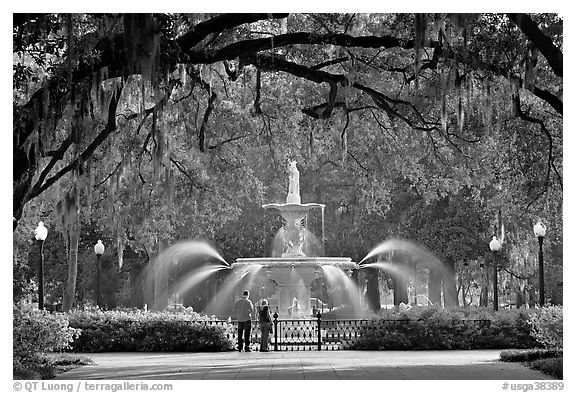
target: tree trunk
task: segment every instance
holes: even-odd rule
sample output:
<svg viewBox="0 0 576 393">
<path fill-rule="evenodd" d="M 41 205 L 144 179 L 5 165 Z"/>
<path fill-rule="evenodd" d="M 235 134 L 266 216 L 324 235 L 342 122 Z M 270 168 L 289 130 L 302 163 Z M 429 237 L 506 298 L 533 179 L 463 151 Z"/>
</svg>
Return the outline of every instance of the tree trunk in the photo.
<svg viewBox="0 0 576 393">
<path fill-rule="evenodd" d="M 409 304 L 406 282 L 403 277 L 399 275 L 395 275 L 393 278 L 394 288 L 394 305 L 397 306 L 401 304 L 399 303 Z"/>
<path fill-rule="evenodd" d="M 457 291 L 455 273 L 455 265 L 454 261 L 447 261 L 446 265 L 446 272 L 445 277 L 443 277 L 444 304 L 444 307 L 449 308 L 456 307 L 458 306 Z"/>
<path fill-rule="evenodd" d="M 16 141 L 14 141 L 13 156 L 13 219 L 13 232 L 16 228 L 20 219 L 21 219 L 24 205 L 27 200 L 28 194 L 32 186 L 32 182 L 36 167 L 36 160 L 34 156 L 34 148 L 32 148 L 28 156 L 24 151 L 25 150 L 16 147 Z"/>
<path fill-rule="evenodd" d="M 524 301 L 522 293 L 520 290 L 517 290 L 516 293 L 516 299 L 515 304 L 516 302 L 516 307 L 517 309 L 521 308 L 524 304 Z"/>
<path fill-rule="evenodd" d="M 379 286 L 378 279 L 379 270 L 375 268 L 368 268 L 366 272 L 367 278 L 367 298 L 370 309 L 375 312 L 379 311 L 381 307 Z"/>
<path fill-rule="evenodd" d="M 538 297 L 537 297 L 535 288 L 533 288 L 528 291 L 528 307 L 531 308 L 535 307 L 538 301 Z"/>
<path fill-rule="evenodd" d="M 130 276 L 129 280 L 130 292 L 130 299 L 129 303 L 131 307 L 143 308 L 144 303 L 144 288 L 143 288 L 145 280 L 142 279 L 144 269 L 142 264 L 134 264 L 130 269 Z"/>
<path fill-rule="evenodd" d="M 70 226 L 69 237 L 70 241 L 69 245 L 68 268 L 68 278 L 63 300 L 63 311 L 66 312 L 71 311 L 74 305 L 76 286 L 77 274 L 78 256 L 79 234 L 80 231 L 79 214 L 76 212 L 73 224 Z"/>
<path fill-rule="evenodd" d="M 463 307 L 467 307 L 466 296 L 466 290 L 463 280 L 460 274 L 459 276 L 459 287 L 461 292 L 462 306 Z"/>
<path fill-rule="evenodd" d="M 144 266 L 140 281 L 142 286 L 144 308 L 148 309 L 153 309 L 154 299 L 155 280 L 153 271 L 152 260 L 149 258 L 145 266 Z"/>
<path fill-rule="evenodd" d="M 437 269 L 431 268 L 428 275 L 428 297 L 431 303 L 436 306 L 441 305 L 441 274 Z"/>
<path fill-rule="evenodd" d="M 488 270 L 490 269 L 483 268 L 483 270 L 481 274 L 480 273 L 481 282 L 482 280 L 480 291 L 480 307 L 488 307 L 488 284 L 490 283 L 490 279 L 488 275 Z"/>
<path fill-rule="evenodd" d="M 163 239 L 158 242 L 158 251 L 156 259 L 153 261 L 154 291 L 154 304 L 153 309 L 159 311 L 164 310 L 168 304 L 169 290 L 168 286 L 169 284 L 169 276 L 170 270 L 168 266 L 161 266 L 162 261 L 157 258 L 166 247 L 166 243 Z"/>
</svg>

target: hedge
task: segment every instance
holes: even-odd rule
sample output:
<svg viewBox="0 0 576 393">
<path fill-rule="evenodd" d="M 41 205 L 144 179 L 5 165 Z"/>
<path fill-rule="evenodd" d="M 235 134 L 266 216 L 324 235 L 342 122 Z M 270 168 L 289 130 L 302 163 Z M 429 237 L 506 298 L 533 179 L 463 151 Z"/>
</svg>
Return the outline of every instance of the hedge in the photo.
<svg viewBox="0 0 576 393">
<path fill-rule="evenodd" d="M 351 349 L 366 350 L 432 350 L 455 349 L 494 349 L 517 348 L 534 348 L 540 346 L 531 334 L 531 326 L 529 322 L 529 314 L 524 310 L 506 310 L 495 312 L 484 309 L 463 309 L 447 310 L 435 307 L 423 307 L 404 311 L 392 310 L 387 310 L 378 315 L 371 323 L 363 327 L 360 337 L 351 345 Z"/>
<path fill-rule="evenodd" d="M 563 351 L 558 349 L 546 349 L 539 348 L 535 349 L 515 350 L 505 350 L 500 353 L 500 360 L 506 362 L 528 362 L 541 359 L 552 358 L 558 358 L 563 356 Z"/>
<path fill-rule="evenodd" d="M 70 346 L 72 351 L 79 352 L 141 352 L 162 351 L 203 352 L 224 351 L 233 349 L 233 342 L 228 338 L 232 325 L 225 323 L 215 323 L 209 318 L 195 313 L 189 314 L 177 314 L 166 312 L 86 311 L 70 313 L 68 317 L 70 326 L 80 330 L 80 335 Z"/>
</svg>

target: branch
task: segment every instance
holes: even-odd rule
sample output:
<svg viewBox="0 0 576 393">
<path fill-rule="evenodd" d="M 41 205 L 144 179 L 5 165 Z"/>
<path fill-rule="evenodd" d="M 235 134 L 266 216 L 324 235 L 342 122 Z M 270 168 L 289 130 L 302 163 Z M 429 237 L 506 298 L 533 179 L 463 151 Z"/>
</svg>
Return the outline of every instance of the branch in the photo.
<svg viewBox="0 0 576 393">
<path fill-rule="evenodd" d="M 563 184 L 562 177 L 559 173 L 554 162 L 553 153 L 553 140 L 552 136 L 542 120 L 535 118 L 531 116 L 526 112 L 522 111 L 521 107 L 519 94 L 514 94 L 514 100 L 513 104 L 515 107 L 515 111 L 520 119 L 539 125 L 541 130 L 547 138 L 548 144 L 548 165 L 545 186 L 549 183 L 551 170 L 553 169 L 556 175 L 561 188 L 563 188 Z"/>
<path fill-rule="evenodd" d="M 278 35 L 273 37 L 247 40 L 237 42 L 216 50 L 210 50 L 194 51 L 187 53 L 186 58 L 179 60 L 194 63 L 211 63 L 239 58 L 242 59 L 248 57 L 253 59 L 248 63 L 255 64 L 254 58 L 256 53 L 274 48 L 298 44 L 316 45 L 321 44 L 330 44 L 345 47 L 378 48 L 388 49 L 392 48 L 413 49 L 415 44 L 413 39 L 402 43 L 397 37 L 387 35 L 379 36 L 364 36 L 356 37 L 345 34 L 322 34 L 302 32 Z M 443 47 L 442 40 L 437 41 L 430 41 L 427 46 L 434 49 L 432 60 L 423 63 L 421 69 L 436 69 L 440 58 L 451 59 L 456 58 L 460 63 L 483 69 L 508 78 L 512 77 L 509 70 L 501 68 L 493 64 L 484 62 L 478 53 L 468 52 L 466 56 L 457 55 L 453 49 Z M 546 94 L 541 89 L 534 94 L 549 103 L 561 114 L 561 100 L 550 93 Z M 328 63 L 309 67 L 299 66 L 312 70 L 316 70 L 330 64 Z M 296 76 L 304 77 L 304 75 L 291 72 Z M 415 76 L 411 76 L 408 80 L 409 83 Z M 234 74 L 229 72 L 229 76 Z"/>
<path fill-rule="evenodd" d="M 340 136 L 342 148 L 347 150 L 347 136 L 346 132 L 349 125 L 350 119 L 350 117 L 348 111 L 345 111 L 346 119 L 346 121 Z"/>
<path fill-rule="evenodd" d="M 535 276 L 536 272 L 531 272 L 533 273 L 528 276 L 520 276 L 520 274 L 514 272 L 510 270 L 509 270 L 503 266 L 501 268 L 508 273 L 519 279 L 526 280 L 531 278 Z"/>
<path fill-rule="evenodd" d="M 367 168 L 361 164 L 353 154 L 349 151 L 347 151 L 347 154 L 351 156 L 358 165 L 365 171 L 370 172 L 370 169 Z"/>
<path fill-rule="evenodd" d="M 47 153 L 47 155 L 52 157 L 51 161 L 48 163 L 41 173 L 38 180 L 37 180 L 36 184 L 42 184 L 46 178 L 57 162 L 64 158 L 64 155 L 69 148 L 76 140 L 76 132 L 72 129 L 67 138 L 62 143 L 58 149 L 54 151 Z"/>
<path fill-rule="evenodd" d="M 328 103 L 321 103 L 323 104 L 316 105 L 312 107 L 303 108 L 302 111 L 305 114 L 316 119 L 322 119 L 323 114 L 325 111 L 328 105 Z M 344 111 L 349 111 L 346 106 L 345 102 L 340 101 L 333 104 L 333 108 L 340 108 L 346 110 Z"/>
<path fill-rule="evenodd" d="M 219 32 L 239 26 L 243 24 L 256 22 L 261 20 L 286 18 L 289 14 L 285 13 L 279 14 L 255 13 L 245 13 L 237 14 L 231 13 L 216 16 L 206 21 L 197 24 L 188 32 L 176 39 L 176 42 L 183 51 L 190 49 L 199 43 L 210 34 Z"/>
<path fill-rule="evenodd" d="M 322 120 L 330 117 L 335 104 L 338 88 L 336 83 L 330 83 L 330 87 L 329 98 L 328 102 L 321 116 Z"/>
<path fill-rule="evenodd" d="M 93 187 L 95 189 L 96 189 L 106 182 L 109 178 L 110 178 L 120 169 L 122 165 L 122 161 L 120 161 L 112 172 L 107 175 L 104 179 Z"/>
<path fill-rule="evenodd" d="M 28 200 L 38 196 L 63 176 L 77 167 L 77 165 L 85 161 L 92 156 L 94 152 L 107 138 L 112 132 L 116 130 L 116 111 L 118 103 L 123 87 L 123 83 L 119 86 L 118 86 L 112 96 L 108 110 L 108 120 L 106 126 L 83 152 L 58 172 L 43 183 L 38 182 L 33 186 L 29 195 Z"/>
<path fill-rule="evenodd" d="M 171 157 L 169 159 L 180 172 L 190 180 L 192 185 L 197 188 L 203 190 L 209 190 L 209 189 L 198 184 L 190 175 L 182 163 Z"/>
<path fill-rule="evenodd" d="M 384 125 L 381 122 L 376 115 L 372 109 L 370 109 L 370 111 L 374 119 L 379 126 L 381 130 L 384 130 L 389 137 L 397 144 L 399 144 L 398 140 L 398 136 L 394 134 L 392 134 L 390 130 Z"/>
<path fill-rule="evenodd" d="M 230 60 L 247 55 L 275 48 L 299 44 L 313 45 L 326 44 L 330 44 L 345 47 L 378 48 L 388 48 L 399 47 L 405 49 L 411 49 L 415 46 L 413 40 L 402 42 L 396 37 L 387 35 L 379 36 L 361 36 L 357 37 L 346 34 L 339 33 L 335 34 L 323 34 L 303 32 L 290 33 L 283 34 L 271 37 L 252 39 L 235 42 L 217 50 L 192 50 L 185 53 L 185 59 L 192 63 L 201 63 L 208 64 L 226 60 Z M 429 45 L 435 47 L 439 43 L 432 41 Z"/>
<path fill-rule="evenodd" d="M 256 95 L 255 100 L 253 106 L 256 114 L 262 114 L 262 110 L 260 106 L 261 88 L 261 70 L 259 69 L 257 70 L 256 79 Z"/>
<path fill-rule="evenodd" d="M 200 151 L 203 152 L 205 151 L 205 130 L 211 113 L 213 109 L 213 104 L 217 96 L 217 95 L 210 85 L 201 78 L 200 74 L 196 72 L 192 72 L 190 75 L 194 80 L 200 84 L 202 88 L 208 92 L 210 96 L 209 97 L 207 107 L 203 117 L 202 123 L 199 130 L 198 137 L 199 138 L 198 142 Z"/>
<path fill-rule="evenodd" d="M 351 59 L 348 57 L 342 57 L 334 59 L 309 67 L 314 70 L 318 70 L 328 66 L 342 63 L 347 61 Z"/>
<path fill-rule="evenodd" d="M 317 83 L 338 83 L 344 86 L 348 85 L 348 80 L 344 75 L 336 74 L 332 74 L 324 71 L 311 69 L 312 68 L 288 61 L 279 57 L 261 54 L 257 56 L 253 54 L 242 56 L 245 63 L 253 65 L 267 71 L 283 71 L 291 74 L 295 76 L 304 78 Z"/>
<path fill-rule="evenodd" d="M 291 74 L 295 76 L 301 77 L 317 83 L 325 82 L 330 84 L 331 88 L 331 98 L 335 98 L 335 89 L 338 84 L 345 86 L 349 85 L 349 80 L 345 75 L 339 74 L 332 74 L 321 70 L 317 70 L 276 57 L 261 54 L 258 56 L 246 56 L 244 59 L 247 64 L 252 64 L 266 70 L 283 71 Z M 426 121 L 413 104 L 407 101 L 392 98 L 387 96 L 380 92 L 356 82 L 351 86 L 368 94 L 376 105 L 393 117 L 400 119 L 413 129 L 429 132 L 437 129 L 437 124 L 432 122 Z M 325 118 L 325 116 L 331 114 L 332 109 L 336 103 L 331 105 L 329 101 L 322 114 L 308 109 L 302 110 L 316 118 Z M 391 105 L 403 105 L 408 108 L 409 112 L 415 114 L 417 123 L 411 120 L 394 109 Z M 318 109 L 318 106 L 312 108 Z"/>
<path fill-rule="evenodd" d="M 535 22 L 526 14 L 519 14 L 509 13 L 508 16 L 511 21 L 517 25 L 526 36 L 538 49 L 546 59 L 555 74 L 561 77 L 563 76 L 563 53 L 553 42 L 551 38 L 543 33 Z"/>
<path fill-rule="evenodd" d="M 214 149 L 218 148 L 227 143 L 228 143 L 245 138 L 246 137 L 250 136 L 250 134 L 244 134 L 246 135 L 242 135 L 231 137 L 225 140 L 219 142 L 213 145 L 208 146 L 208 149 Z"/>
<path fill-rule="evenodd" d="M 445 59 L 454 59 L 459 63 L 469 66 L 474 69 L 483 70 L 495 75 L 498 75 L 513 80 L 517 81 L 519 86 L 525 86 L 524 80 L 513 73 L 511 69 L 502 67 L 492 63 L 488 63 L 483 60 L 479 53 L 467 51 L 465 56 L 458 54 L 450 48 L 444 48 L 441 53 L 437 53 L 437 47 L 435 43 L 435 53 L 433 57 L 440 56 Z M 562 116 L 563 106 L 561 99 L 554 95 L 553 93 L 534 87 L 533 94 L 548 103 Z"/>
<path fill-rule="evenodd" d="M 358 83 L 354 83 L 352 86 L 367 93 L 372 99 L 376 105 L 382 109 L 389 115 L 393 117 L 398 118 L 410 127 L 416 130 L 430 132 L 438 129 L 437 124 L 432 122 L 426 121 L 412 103 L 402 100 L 394 99 L 385 95 L 384 94 L 373 89 L 362 85 Z M 410 111 L 416 114 L 416 120 L 421 122 L 423 125 L 418 125 L 406 116 L 400 113 L 393 108 L 389 103 L 402 105 L 408 107 Z"/>
<path fill-rule="evenodd" d="M 534 87 L 533 92 L 536 96 L 550 104 L 560 115 L 563 115 L 563 104 L 562 100 L 555 95 L 549 91 L 541 89 L 535 86 Z"/>
</svg>

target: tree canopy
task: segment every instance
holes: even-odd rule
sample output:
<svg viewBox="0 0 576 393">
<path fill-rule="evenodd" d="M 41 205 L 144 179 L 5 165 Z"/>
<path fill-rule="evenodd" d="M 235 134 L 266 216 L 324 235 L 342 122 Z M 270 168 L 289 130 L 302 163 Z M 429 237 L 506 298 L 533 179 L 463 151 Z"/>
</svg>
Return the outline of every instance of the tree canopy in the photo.
<svg viewBox="0 0 576 393">
<path fill-rule="evenodd" d="M 563 57 L 562 21 L 556 14 L 242 14 L 13 14 L 13 212 L 15 232 L 21 220 L 32 221 L 47 211 L 66 233 L 76 233 L 71 225 L 91 222 L 114 239 L 120 261 L 125 247 L 150 255 L 158 243 L 193 237 L 217 238 L 232 255 L 240 243 L 227 223 L 235 222 L 254 243 L 240 242 L 243 252 L 263 253 L 264 230 L 256 227 L 259 203 L 280 201 L 285 195 L 285 163 L 290 158 L 299 162 L 304 201 L 327 203 L 326 225 L 343 230 L 327 234 L 327 251 L 360 255 L 386 234 L 392 235 L 402 225 L 435 216 L 427 213 L 407 221 L 411 202 L 428 209 L 461 192 L 478 210 L 473 216 L 495 215 L 498 209 L 511 225 L 543 218 L 561 234 L 562 175 Z M 345 230 L 354 236 L 339 242 Z"/>
</svg>

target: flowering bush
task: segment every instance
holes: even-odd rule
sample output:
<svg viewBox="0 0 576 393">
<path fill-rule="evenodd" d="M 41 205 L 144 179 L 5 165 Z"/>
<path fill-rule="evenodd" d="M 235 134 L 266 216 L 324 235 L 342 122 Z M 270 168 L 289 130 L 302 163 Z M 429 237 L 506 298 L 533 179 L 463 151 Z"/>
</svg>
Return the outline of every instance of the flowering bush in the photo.
<svg viewBox="0 0 576 393">
<path fill-rule="evenodd" d="M 360 338 L 352 345 L 352 349 L 385 350 L 426 350 L 449 349 L 532 348 L 539 345 L 530 334 L 530 326 L 528 322 L 528 313 L 523 310 L 504 310 L 496 313 L 483 309 L 464 308 L 453 310 L 447 310 L 435 307 L 424 307 L 401 311 L 397 310 L 387 310 L 382 312 L 374 319 L 372 324 L 365 326 Z"/>
<path fill-rule="evenodd" d="M 15 368 L 24 367 L 28 364 L 39 362 L 46 352 L 52 352 L 66 349 L 78 334 L 77 330 L 70 327 L 66 315 L 61 313 L 49 313 L 48 311 L 35 309 L 29 304 L 21 302 L 13 305 L 13 356 Z"/>
<path fill-rule="evenodd" d="M 81 334 L 71 346 L 73 351 L 84 352 L 133 351 L 222 351 L 232 349 L 234 344 L 230 341 L 232 325 L 193 312 L 185 314 L 176 314 L 169 312 L 152 312 L 100 311 L 77 311 L 69 314 L 70 325 L 81 330 Z"/>
<path fill-rule="evenodd" d="M 531 328 L 531 333 L 535 340 L 547 348 L 554 348 L 561 349 L 563 346 L 563 308 L 560 306 L 548 306 L 540 309 L 530 315 L 529 321 Z"/>
</svg>

